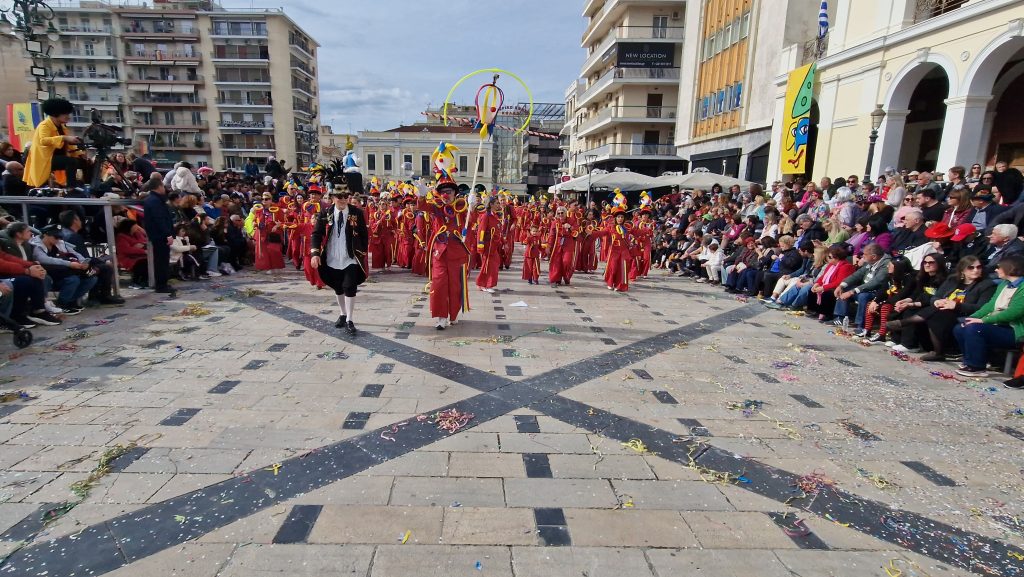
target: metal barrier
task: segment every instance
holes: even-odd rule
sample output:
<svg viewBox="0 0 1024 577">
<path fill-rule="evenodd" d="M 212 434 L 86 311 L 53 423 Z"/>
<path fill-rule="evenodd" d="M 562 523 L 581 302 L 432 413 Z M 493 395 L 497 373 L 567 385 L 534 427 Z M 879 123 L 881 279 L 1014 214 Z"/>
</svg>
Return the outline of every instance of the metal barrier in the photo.
<svg viewBox="0 0 1024 577">
<path fill-rule="evenodd" d="M 79 206 L 102 207 L 106 225 L 106 234 L 109 254 L 114 271 L 114 280 L 112 289 L 115 295 L 119 295 L 120 289 L 118 278 L 119 272 L 112 208 L 114 206 L 129 206 L 142 208 L 142 200 L 134 199 L 87 198 L 63 197 L 5 196 L 0 196 L 0 206 L 20 205 L 22 209 L 23 221 L 29 224 L 29 206 Z M 154 287 L 155 281 L 152 242 L 147 242 L 148 275 L 149 285 Z"/>
</svg>

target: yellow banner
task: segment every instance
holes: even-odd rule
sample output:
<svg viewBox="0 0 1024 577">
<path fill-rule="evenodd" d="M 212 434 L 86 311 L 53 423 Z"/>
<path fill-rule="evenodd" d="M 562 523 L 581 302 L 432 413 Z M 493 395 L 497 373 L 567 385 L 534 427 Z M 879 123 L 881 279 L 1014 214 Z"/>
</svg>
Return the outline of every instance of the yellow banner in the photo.
<svg viewBox="0 0 1024 577">
<path fill-rule="evenodd" d="M 8 137 L 10 142 L 19 150 L 24 150 L 25 145 L 31 142 L 32 134 L 41 117 L 38 104 L 30 103 L 13 103 L 8 105 L 8 122 L 9 132 Z"/>
<path fill-rule="evenodd" d="M 812 105 L 814 80 L 817 65 L 811 64 L 794 70 L 789 75 L 786 94 L 782 128 L 783 132 L 780 159 L 781 172 L 785 174 L 802 174 L 806 172 L 806 159 L 808 151 L 811 123 L 810 114 Z"/>
</svg>

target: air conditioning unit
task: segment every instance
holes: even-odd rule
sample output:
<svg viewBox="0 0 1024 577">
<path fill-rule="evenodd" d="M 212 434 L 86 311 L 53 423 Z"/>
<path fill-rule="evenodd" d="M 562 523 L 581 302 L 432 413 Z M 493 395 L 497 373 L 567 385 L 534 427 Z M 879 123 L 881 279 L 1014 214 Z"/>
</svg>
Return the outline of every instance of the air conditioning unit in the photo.
<svg viewBox="0 0 1024 577">
<path fill-rule="evenodd" d="M 677 20 L 675 21 L 681 20 L 682 16 L 680 11 L 675 11 L 671 13 L 671 20 Z"/>
</svg>

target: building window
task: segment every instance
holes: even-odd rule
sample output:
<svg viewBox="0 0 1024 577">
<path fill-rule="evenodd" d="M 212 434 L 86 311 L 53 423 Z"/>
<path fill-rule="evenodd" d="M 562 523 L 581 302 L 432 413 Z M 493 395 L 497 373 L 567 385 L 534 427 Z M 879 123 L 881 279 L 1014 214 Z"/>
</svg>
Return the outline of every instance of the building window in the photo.
<svg viewBox="0 0 1024 577">
<path fill-rule="evenodd" d="M 376 171 L 376 154 L 368 154 L 367 157 L 367 167 L 368 171 Z"/>
<path fill-rule="evenodd" d="M 735 87 L 733 94 L 733 108 L 740 108 L 742 101 L 742 82 L 738 82 Z"/>
<path fill-rule="evenodd" d="M 704 61 L 709 60 L 713 55 L 713 43 L 714 41 L 712 36 L 705 39 L 704 44 L 703 57 Z"/>
<path fill-rule="evenodd" d="M 421 155 L 420 176 L 425 177 L 431 174 L 430 156 L 426 155 Z"/>
<path fill-rule="evenodd" d="M 739 17 L 734 20 L 732 25 L 731 32 L 731 43 L 735 44 L 739 42 L 741 35 L 741 18 Z"/>
<path fill-rule="evenodd" d="M 483 173 L 484 171 L 484 157 L 480 156 L 478 160 L 477 167 L 477 172 L 479 173 Z"/>
<path fill-rule="evenodd" d="M 402 165 L 403 172 L 407 171 L 411 172 L 413 169 L 413 155 L 409 154 L 403 155 L 403 167 Z"/>
<path fill-rule="evenodd" d="M 394 169 L 392 165 L 393 163 L 392 155 L 388 154 L 383 154 L 383 170 L 386 172 L 390 172 Z"/>
<path fill-rule="evenodd" d="M 731 45 L 732 27 L 732 23 L 726 25 L 722 33 L 723 39 L 723 49 L 727 48 Z"/>
<path fill-rule="evenodd" d="M 742 14 L 741 33 L 741 37 L 746 39 L 749 35 L 751 13 L 749 11 Z"/>
<path fill-rule="evenodd" d="M 468 156 L 459 156 L 459 171 L 463 173 L 468 173 Z"/>
<path fill-rule="evenodd" d="M 725 90 L 723 89 L 718 91 L 717 95 L 716 104 L 716 114 L 720 114 L 724 112 L 725 96 Z"/>
</svg>

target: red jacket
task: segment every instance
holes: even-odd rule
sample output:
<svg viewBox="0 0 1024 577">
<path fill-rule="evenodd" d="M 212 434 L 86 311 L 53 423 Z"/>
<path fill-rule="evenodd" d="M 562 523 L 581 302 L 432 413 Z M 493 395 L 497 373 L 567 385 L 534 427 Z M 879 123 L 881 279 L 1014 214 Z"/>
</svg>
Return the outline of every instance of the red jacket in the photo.
<svg viewBox="0 0 1024 577">
<path fill-rule="evenodd" d="M 137 247 L 139 239 L 127 234 L 118 234 L 116 237 L 116 246 L 119 268 L 126 270 L 131 270 L 138 262 L 147 259 L 147 254 L 146 249 Z"/>
<path fill-rule="evenodd" d="M 856 271 L 856 267 L 850 262 L 843 260 L 836 264 L 826 266 L 820 278 L 815 284 L 821 285 L 825 291 L 834 291 L 842 282 L 846 278 Z M 837 267 L 837 269 L 828 280 L 827 284 L 823 283 L 832 267 Z"/>
<path fill-rule="evenodd" d="M 0 276 L 5 278 L 17 276 L 21 276 L 26 274 L 26 269 L 36 263 L 27 261 L 0 251 Z"/>
</svg>

